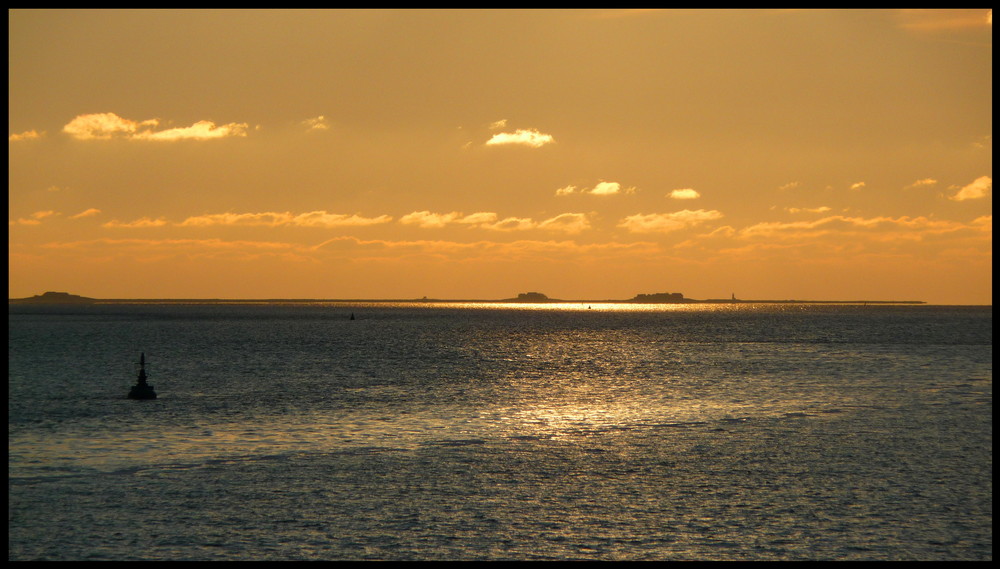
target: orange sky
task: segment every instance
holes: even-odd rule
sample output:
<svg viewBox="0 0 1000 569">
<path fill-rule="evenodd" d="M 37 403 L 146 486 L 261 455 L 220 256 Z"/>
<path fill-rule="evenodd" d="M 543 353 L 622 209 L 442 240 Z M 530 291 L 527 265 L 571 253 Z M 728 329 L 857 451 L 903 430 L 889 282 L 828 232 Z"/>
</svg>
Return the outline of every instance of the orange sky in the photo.
<svg viewBox="0 0 1000 569">
<path fill-rule="evenodd" d="M 690 298 L 923 300 L 941 304 L 992 304 L 992 18 L 990 10 L 811 10 L 793 11 L 655 10 L 45 11 L 9 10 L 9 298 L 55 290 L 99 298 L 505 298 L 531 290 L 566 299 L 627 299 L 639 293 L 681 292 Z"/>
</svg>

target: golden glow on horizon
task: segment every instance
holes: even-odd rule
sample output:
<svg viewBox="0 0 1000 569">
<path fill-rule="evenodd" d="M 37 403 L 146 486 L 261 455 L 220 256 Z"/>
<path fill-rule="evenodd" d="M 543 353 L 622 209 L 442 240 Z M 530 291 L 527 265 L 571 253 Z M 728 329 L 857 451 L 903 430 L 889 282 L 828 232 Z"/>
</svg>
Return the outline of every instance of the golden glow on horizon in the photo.
<svg viewBox="0 0 1000 569">
<path fill-rule="evenodd" d="M 992 304 L 992 11 L 948 10 L 287 10 L 257 11 L 9 10 L 9 298 L 57 290 L 98 298 L 504 298 L 533 289 L 558 298 L 629 298 L 642 292 L 679 291 L 691 298 L 749 298 L 919 300 L 942 304 Z M 177 28 L 213 29 L 176 44 Z"/>
</svg>

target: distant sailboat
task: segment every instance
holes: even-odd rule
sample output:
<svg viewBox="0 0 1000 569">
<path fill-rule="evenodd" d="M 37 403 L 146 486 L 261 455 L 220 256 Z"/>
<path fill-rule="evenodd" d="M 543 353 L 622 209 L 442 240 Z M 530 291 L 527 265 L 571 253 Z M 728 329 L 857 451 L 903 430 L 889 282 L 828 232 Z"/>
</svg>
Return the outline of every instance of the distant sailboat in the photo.
<svg viewBox="0 0 1000 569">
<path fill-rule="evenodd" d="M 139 364 L 139 370 L 136 385 L 132 387 L 128 395 L 129 399 L 146 400 L 156 399 L 157 396 L 154 390 L 154 386 L 148 384 L 145 369 L 144 353 L 141 353 Z"/>
</svg>

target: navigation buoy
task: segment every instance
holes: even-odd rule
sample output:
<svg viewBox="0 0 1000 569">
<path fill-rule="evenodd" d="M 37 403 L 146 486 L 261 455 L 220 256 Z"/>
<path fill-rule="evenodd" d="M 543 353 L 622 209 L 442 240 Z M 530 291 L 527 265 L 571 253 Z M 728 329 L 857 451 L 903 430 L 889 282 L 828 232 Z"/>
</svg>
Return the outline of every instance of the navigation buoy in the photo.
<svg viewBox="0 0 1000 569">
<path fill-rule="evenodd" d="M 136 385 L 132 387 L 127 397 L 131 399 L 145 400 L 156 399 L 157 397 L 153 386 L 147 383 L 147 378 L 145 370 L 145 364 L 144 353 L 141 353 L 139 364 L 139 370 Z"/>
</svg>

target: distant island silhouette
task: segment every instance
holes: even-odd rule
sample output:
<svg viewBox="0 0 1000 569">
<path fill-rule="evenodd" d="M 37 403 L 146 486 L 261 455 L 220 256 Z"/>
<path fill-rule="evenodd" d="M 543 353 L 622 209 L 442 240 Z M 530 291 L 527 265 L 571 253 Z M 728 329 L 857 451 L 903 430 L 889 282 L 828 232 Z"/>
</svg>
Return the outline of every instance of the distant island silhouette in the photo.
<svg viewBox="0 0 1000 569">
<path fill-rule="evenodd" d="M 734 293 L 729 299 L 708 299 L 700 300 L 688 298 L 678 292 L 641 293 L 630 299 L 624 300 L 606 299 L 602 300 L 590 299 L 583 300 L 553 299 L 540 292 L 521 293 L 516 297 L 502 300 L 499 302 L 526 303 L 625 303 L 648 304 L 721 303 L 810 303 L 817 304 L 821 303 L 864 304 L 925 304 L 925 301 L 913 300 L 894 301 L 862 300 L 840 300 L 828 301 L 806 300 L 751 300 L 737 299 Z"/>
<path fill-rule="evenodd" d="M 662 293 L 640 294 L 628 300 L 603 300 L 599 301 L 587 300 L 582 301 L 572 300 L 552 299 L 543 293 L 535 292 L 529 292 L 525 293 L 520 293 L 517 297 L 503 300 L 501 301 L 506 302 L 543 303 L 550 302 L 619 302 L 644 303 L 693 303 L 702 301 L 685 298 L 682 293 Z"/>
<path fill-rule="evenodd" d="M 729 299 L 707 299 L 701 300 L 691 299 L 678 292 L 641 293 L 630 299 L 556 299 L 539 292 L 531 292 L 519 293 L 516 297 L 498 300 L 480 299 L 431 299 L 427 297 L 416 299 L 100 299 L 85 297 L 64 292 L 50 292 L 26 298 L 8 299 L 9 304 L 72 304 L 76 305 L 99 304 L 157 303 L 279 303 L 334 302 L 476 302 L 539 303 L 624 303 L 647 304 L 727 303 L 784 303 L 829 304 L 927 304 L 924 300 L 801 300 L 787 299 L 781 300 L 739 299 L 733 294 Z"/>
<path fill-rule="evenodd" d="M 66 292 L 54 292 L 50 291 L 42 294 L 27 298 L 19 299 L 9 299 L 9 303 L 26 304 L 93 304 L 97 299 L 70 294 Z"/>
</svg>

